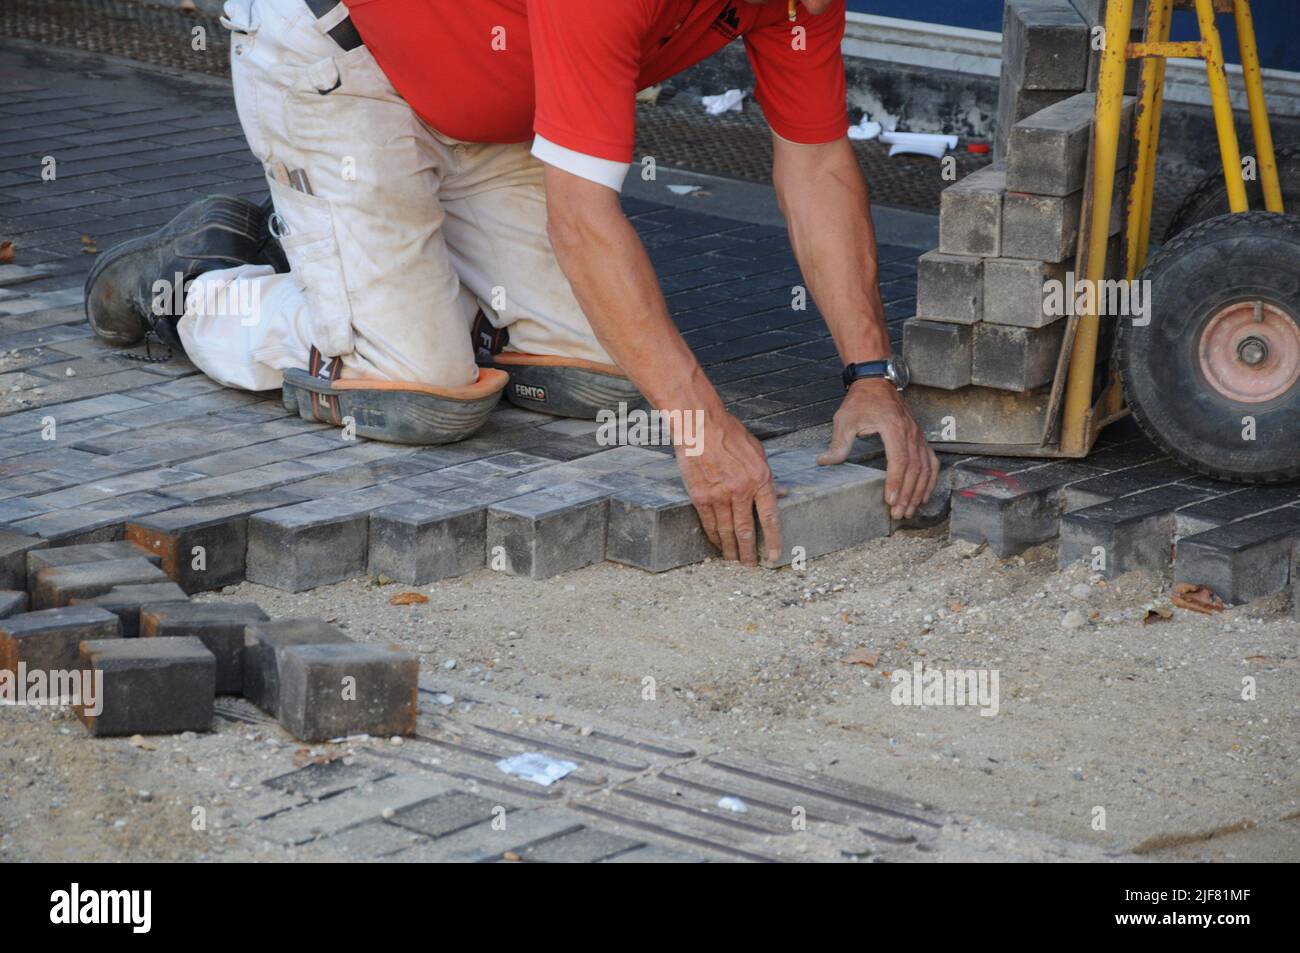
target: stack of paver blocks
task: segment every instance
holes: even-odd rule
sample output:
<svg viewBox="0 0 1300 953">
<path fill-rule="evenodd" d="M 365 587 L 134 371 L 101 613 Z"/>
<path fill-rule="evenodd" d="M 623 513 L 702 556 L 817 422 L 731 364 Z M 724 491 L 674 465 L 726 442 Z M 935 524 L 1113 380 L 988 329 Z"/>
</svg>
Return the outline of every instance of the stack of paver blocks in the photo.
<svg viewBox="0 0 1300 953">
<path fill-rule="evenodd" d="M 1091 50 L 1089 27 L 1068 0 L 1009 0 L 1005 18 L 1002 111 L 1010 125 L 1005 157 L 946 189 L 941 199 L 940 248 L 922 255 L 918 267 L 917 315 L 904 325 L 904 352 L 913 373 L 909 399 L 931 439 L 963 443 L 1036 444 L 1041 436 L 1047 389 L 1054 377 L 1067 322 L 1068 303 L 1075 298 L 1075 255 L 1081 224 L 1095 96 L 1085 91 Z M 1122 150 L 1112 209 L 1111 236 L 1119 235 L 1127 181 L 1127 150 Z M 1118 266 L 1119 241 L 1113 238 L 1106 268 L 1112 276 Z M 1133 103 L 1127 100 L 1122 141 L 1127 141 Z"/>
<path fill-rule="evenodd" d="M 415 731 L 418 659 L 393 647 L 355 644 L 334 627 L 316 620 L 271 621 L 255 603 L 195 603 L 160 567 L 163 558 L 128 540 L 50 548 L 44 541 L 0 532 L 0 669 L 20 678 L 42 672 L 49 685 L 72 685 L 64 673 L 82 672 L 102 681 L 94 694 L 80 694 L 73 706 L 88 730 L 98 736 L 206 731 L 211 727 L 217 694 L 244 695 L 277 716 L 285 728 L 301 740 L 318 741 L 352 734 L 401 735 Z"/>
</svg>

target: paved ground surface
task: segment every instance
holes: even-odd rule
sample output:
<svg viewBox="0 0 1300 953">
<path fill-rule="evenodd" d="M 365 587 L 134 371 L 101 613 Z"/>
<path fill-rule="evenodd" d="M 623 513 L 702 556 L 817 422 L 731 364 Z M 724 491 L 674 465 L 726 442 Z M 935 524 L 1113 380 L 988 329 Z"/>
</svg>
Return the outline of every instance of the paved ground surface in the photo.
<svg viewBox="0 0 1300 953">
<path fill-rule="evenodd" d="M 218 754 L 210 779 L 233 793 L 224 806 L 209 783 L 203 799 L 256 838 L 220 842 L 235 856 L 335 833 L 339 836 L 302 849 L 305 856 L 335 857 L 348 849 L 347 826 L 363 821 L 384 833 L 361 839 L 417 858 L 459 848 L 441 837 L 464 819 L 481 826 L 493 807 L 519 808 L 521 840 L 471 840 L 467 847 L 487 859 L 521 851 L 565 831 L 595 859 L 660 848 L 700 857 L 895 857 L 967 851 L 1020 856 L 1118 856 L 1141 846 L 1146 851 L 1204 841 L 1221 827 L 1260 826 L 1277 835 L 1271 846 L 1294 851 L 1294 761 L 1289 748 L 1272 737 L 1294 737 L 1294 648 L 1277 621 L 1281 608 L 1264 606 L 1223 626 L 1247 626 L 1263 612 L 1261 663 L 1280 680 L 1281 707 L 1268 709 L 1276 728 L 1250 727 L 1224 710 L 1188 719 L 1187 730 L 1214 733 L 1214 752 L 1229 745 L 1244 758 L 1266 748 L 1273 760 L 1240 783 L 1290 786 L 1290 795 L 1268 795 L 1252 814 L 1250 791 L 1189 799 L 1185 813 L 1157 800 L 1130 833 L 1087 848 L 1069 846 L 1078 830 L 1062 818 L 1038 825 L 958 784 L 951 799 L 920 766 L 930 759 L 954 759 L 942 742 L 922 742 L 910 770 L 882 772 L 892 790 L 928 789 L 896 803 L 866 790 L 828 791 L 829 775 L 876 779 L 875 769 L 842 753 L 815 757 L 790 776 L 770 767 L 739 770 L 723 756 L 748 764 L 795 760 L 790 733 L 830 724 L 818 718 L 799 729 L 785 724 L 782 744 L 767 745 L 746 730 L 747 745 L 764 749 L 765 758 L 729 749 L 716 722 L 651 719 L 645 729 L 624 728 L 637 720 L 592 689 L 578 689 L 586 666 L 569 652 L 552 695 L 581 701 L 554 722 L 546 716 L 566 706 L 551 700 L 541 706 L 529 679 L 516 679 L 509 694 L 493 697 L 480 680 L 467 686 L 426 679 L 423 737 L 396 747 L 363 743 L 301 755 L 251 709 L 237 701 L 222 704 L 222 728 L 208 739 L 158 739 L 160 752 L 173 745 L 196 764 Z M 116 535 L 131 516 L 180 506 L 204 483 L 259 472 L 260 486 L 290 487 L 332 472 L 344 474 L 334 487 L 350 492 L 360 471 L 411 451 L 362 442 L 315 455 L 322 463 L 296 474 L 288 465 L 322 437 L 321 429 L 286 416 L 277 399 L 220 391 L 180 359 L 144 364 L 98 346 L 81 319 L 79 285 L 96 252 L 164 221 L 195 196 L 218 190 L 257 197 L 263 192 L 259 171 L 244 148 L 225 88 L 191 78 L 165 76 L 38 49 L 0 47 L 0 79 L 6 94 L 0 109 L 0 234 L 16 241 L 17 259 L 0 276 L 0 525 L 65 541 Z M 815 442 L 838 398 L 832 351 L 813 310 L 790 322 L 789 287 L 798 280 L 782 230 L 634 200 L 628 210 L 650 246 L 678 321 L 735 411 L 778 446 Z M 35 856 L 40 844 L 14 834 L 19 819 L 61 831 L 71 851 L 90 852 L 101 828 L 76 823 L 72 811 L 88 811 L 114 831 L 131 830 L 138 812 L 159 818 L 164 806 L 114 782 L 67 777 L 67 760 L 46 751 L 51 732 L 80 731 L 37 712 L 23 712 L 8 743 L 13 764 L 31 764 L 59 789 L 80 790 L 98 805 L 65 810 L 68 796 L 10 782 L 5 795 L 20 810 L 12 816 L 8 845 L 17 856 Z M 862 598 L 832 597 L 822 626 L 793 623 L 790 639 L 822 628 L 838 614 L 894 612 L 920 598 L 909 586 L 883 605 L 865 601 L 872 588 L 902 586 L 896 568 L 954 551 L 939 529 L 924 553 L 872 548 L 831 561 L 849 571 Z M 488 759 L 535 744 L 538 732 L 550 732 L 575 753 L 587 773 L 564 786 L 554 808 L 528 813 L 523 806 L 536 801 L 482 768 Z M 124 742 L 90 746 L 68 737 L 68 758 L 93 758 L 127 776 L 161 777 L 169 789 L 169 814 L 146 835 L 122 834 L 120 847 L 139 857 L 163 856 L 197 798 L 178 774 L 135 762 L 150 752 Z M 463 446 L 471 458 L 522 450 L 562 463 L 596 451 L 588 435 L 505 409 L 489 433 Z M 1229 492 L 1157 466 L 1143 440 L 1123 428 L 1107 439 L 1111 455 L 1074 474 L 1080 480 L 1114 471 L 1134 471 L 1112 494 L 1121 498 L 1175 482 L 1209 494 Z M 916 249 L 885 247 L 883 258 L 891 325 L 911 314 Z M 538 606 L 580 586 L 598 601 L 637 589 L 623 571 L 606 580 L 603 566 L 537 590 Z M 947 604 L 936 589 L 928 598 L 931 622 L 912 620 L 923 636 L 961 613 L 951 606 L 985 604 L 991 616 L 1023 614 L 1015 604 L 996 604 L 975 591 Z M 1005 504 L 1007 476 L 1040 464 L 965 460 L 959 490 L 992 483 L 999 508 Z M 728 623 L 745 632 L 777 614 L 807 581 L 763 585 L 763 598 Z M 1142 631 L 1131 615 L 1164 590 L 1159 581 L 1121 606 L 1080 615 L 1083 632 L 1102 624 L 1110 611 L 1129 639 Z M 785 839 L 794 783 L 830 823 L 810 839 Z M 696 578 L 678 574 L 656 585 L 690 591 L 746 586 L 731 568 L 707 564 Z M 1034 601 L 1037 586 L 1067 598 L 1069 590 L 1051 579 L 1056 554 L 1037 552 L 1020 597 Z M 384 613 L 364 591 L 345 583 L 335 614 L 355 620 Z M 716 713 L 741 709 L 740 675 L 724 690 L 685 689 Z M 484 573 L 448 591 L 476 606 L 465 618 L 477 625 L 495 613 L 480 595 Z M 1078 626 L 1059 622 L 1069 603 L 1055 603 L 1034 625 L 1056 628 L 1051 655 L 1076 638 Z M 760 806 L 749 819 L 718 813 L 718 791 L 737 792 Z M 254 587 L 254 596 L 277 616 L 312 611 L 313 601 L 278 603 L 276 593 Z M 917 801 L 945 806 L 977 804 L 997 825 L 968 821 L 965 814 L 922 811 Z M 336 760 L 289 781 L 262 784 L 294 769 L 293 757 Z M 1140 649 L 1141 665 L 1178 665 L 1176 640 L 1155 653 Z M 1248 651 L 1231 645 L 1215 647 L 1214 678 Z M 318 819 L 310 795 L 347 807 L 340 820 Z M 1207 690 L 1194 681 L 1159 709 L 1175 721 L 1189 691 Z M 1022 741 L 1012 751 L 986 755 L 988 769 L 1010 757 L 1037 763 Z M 1010 496 L 1064 485 L 1055 471 L 1039 484 L 1014 483 Z M 586 624 L 610 633 L 626 615 L 599 612 Z M 401 809 L 432 798 L 437 804 L 403 827 Z M 393 764 L 402 769 L 375 792 L 359 786 Z M 38 440 L 47 414 L 57 419 L 60 437 L 54 446 Z M 40 162 L 48 154 L 58 163 L 54 182 L 39 180 Z M 1180 632 L 1209 635 L 1199 619 L 1179 616 Z M 1024 822 L 1040 831 L 1021 840 L 1000 830 Z M 752 663 L 737 668 L 759 685 L 772 676 Z M 1169 799 L 1180 784 L 1198 784 L 1192 775 L 1163 781 Z M 1071 757 L 1066 717 L 1056 762 Z M 663 652 L 682 651 L 683 629 L 675 628 Z M 709 739 L 707 743 L 665 742 L 694 730 Z M 813 694 L 848 696 L 846 686 L 829 683 Z M 983 573 L 1017 572 L 1014 563 L 984 565 Z M 516 605 L 529 599 L 526 588 L 500 594 Z M 1129 699 L 1130 719 L 1148 717 L 1139 699 Z M 698 667 L 707 664 L 693 644 L 682 657 Z M 1118 665 L 1107 678 L 1125 679 L 1136 661 Z M 610 723 L 586 713 L 608 707 L 619 715 Z M 965 661 L 971 650 L 947 644 L 942 651 Z M 785 676 L 800 685 L 808 673 L 797 666 Z M 912 533 L 879 545 L 912 546 Z M 206 842 L 186 847 L 188 857 L 210 850 Z M 474 651 L 486 667 L 491 650 L 481 644 Z M 1087 813 L 1080 800 L 1067 810 L 1072 818 Z M 610 648 L 633 650 L 626 640 L 613 637 Z M 1065 670 L 1085 664 L 1086 655 L 1071 657 Z M 780 721 L 789 699 L 766 716 Z M 1084 576 L 1088 585 L 1104 587 L 1106 580 Z M 736 280 L 750 292 L 737 302 Z M 1161 736 L 1161 747 L 1177 746 L 1177 739 Z M 844 582 L 810 587 L 825 592 Z M 1216 778 L 1232 766 L 1218 762 Z"/>
</svg>

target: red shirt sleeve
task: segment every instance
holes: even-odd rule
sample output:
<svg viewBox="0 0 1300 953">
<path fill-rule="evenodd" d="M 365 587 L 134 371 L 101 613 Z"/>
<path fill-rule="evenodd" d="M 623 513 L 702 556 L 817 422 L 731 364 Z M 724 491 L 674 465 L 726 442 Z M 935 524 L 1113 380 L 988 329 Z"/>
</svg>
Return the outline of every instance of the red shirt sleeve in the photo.
<svg viewBox="0 0 1300 953">
<path fill-rule="evenodd" d="M 632 161 L 635 132 L 635 104 L 642 38 L 650 19 L 649 0 L 526 0 L 535 82 L 534 132 L 553 143 L 597 158 L 626 163 Z"/>
<path fill-rule="evenodd" d="M 785 19 L 747 32 L 744 37 L 747 52 L 756 80 L 755 95 L 771 128 L 781 137 L 795 142 L 811 144 L 832 141 L 845 135 L 849 124 L 846 105 L 846 85 L 841 43 L 845 29 L 845 0 L 835 0 L 823 13 L 813 16 L 800 6 L 795 24 Z M 807 31 L 800 37 L 794 30 L 801 26 Z"/>
</svg>

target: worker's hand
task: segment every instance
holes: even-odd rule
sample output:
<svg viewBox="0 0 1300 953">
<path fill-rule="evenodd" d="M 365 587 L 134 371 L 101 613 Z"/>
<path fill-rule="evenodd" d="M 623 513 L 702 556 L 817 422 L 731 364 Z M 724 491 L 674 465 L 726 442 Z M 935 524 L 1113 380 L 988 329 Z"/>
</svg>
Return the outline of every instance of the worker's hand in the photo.
<svg viewBox="0 0 1300 953">
<path fill-rule="evenodd" d="M 887 460 L 885 499 L 894 519 L 911 519 L 918 507 L 930 498 L 938 479 L 939 464 L 923 433 L 892 382 L 881 380 L 857 380 L 851 387 L 833 420 L 832 436 L 827 452 L 818 457 L 819 465 L 841 464 L 851 452 L 855 438 L 879 434 L 883 442 Z"/>
<path fill-rule="evenodd" d="M 758 565 L 755 509 L 762 529 L 765 554 L 770 562 L 778 559 L 783 550 L 776 491 L 762 445 L 735 417 L 720 411 L 707 419 L 703 432 L 702 452 L 694 456 L 687 455 L 682 445 L 676 446 L 676 454 L 686 487 L 709 540 L 729 560 L 738 560 L 747 565 Z"/>
</svg>

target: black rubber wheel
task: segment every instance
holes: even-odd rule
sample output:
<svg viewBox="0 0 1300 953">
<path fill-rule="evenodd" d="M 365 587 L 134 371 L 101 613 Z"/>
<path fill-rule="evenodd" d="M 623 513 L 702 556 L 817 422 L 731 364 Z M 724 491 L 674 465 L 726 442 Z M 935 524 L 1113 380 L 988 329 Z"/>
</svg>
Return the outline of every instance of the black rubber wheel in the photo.
<svg viewBox="0 0 1300 953">
<path fill-rule="evenodd" d="M 1117 360 L 1128 402 L 1141 428 L 1172 457 L 1200 473 L 1220 479 L 1251 483 L 1285 482 L 1300 478 L 1300 216 L 1253 212 L 1214 218 L 1193 226 L 1161 249 L 1142 272 L 1149 322 L 1139 326 L 1127 317 L 1119 320 Z"/>
<path fill-rule="evenodd" d="M 1231 212 L 1223 172 L 1217 171 L 1205 177 L 1184 199 L 1165 232 L 1163 242 L 1168 242 L 1191 226 Z M 1300 145 L 1278 147 L 1275 151 L 1285 211 L 1289 214 L 1300 214 Z M 1262 186 L 1258 179 L 1246 183 L 1250 208 L 1257 211 L 1265 208 Z"/>
</svg>

